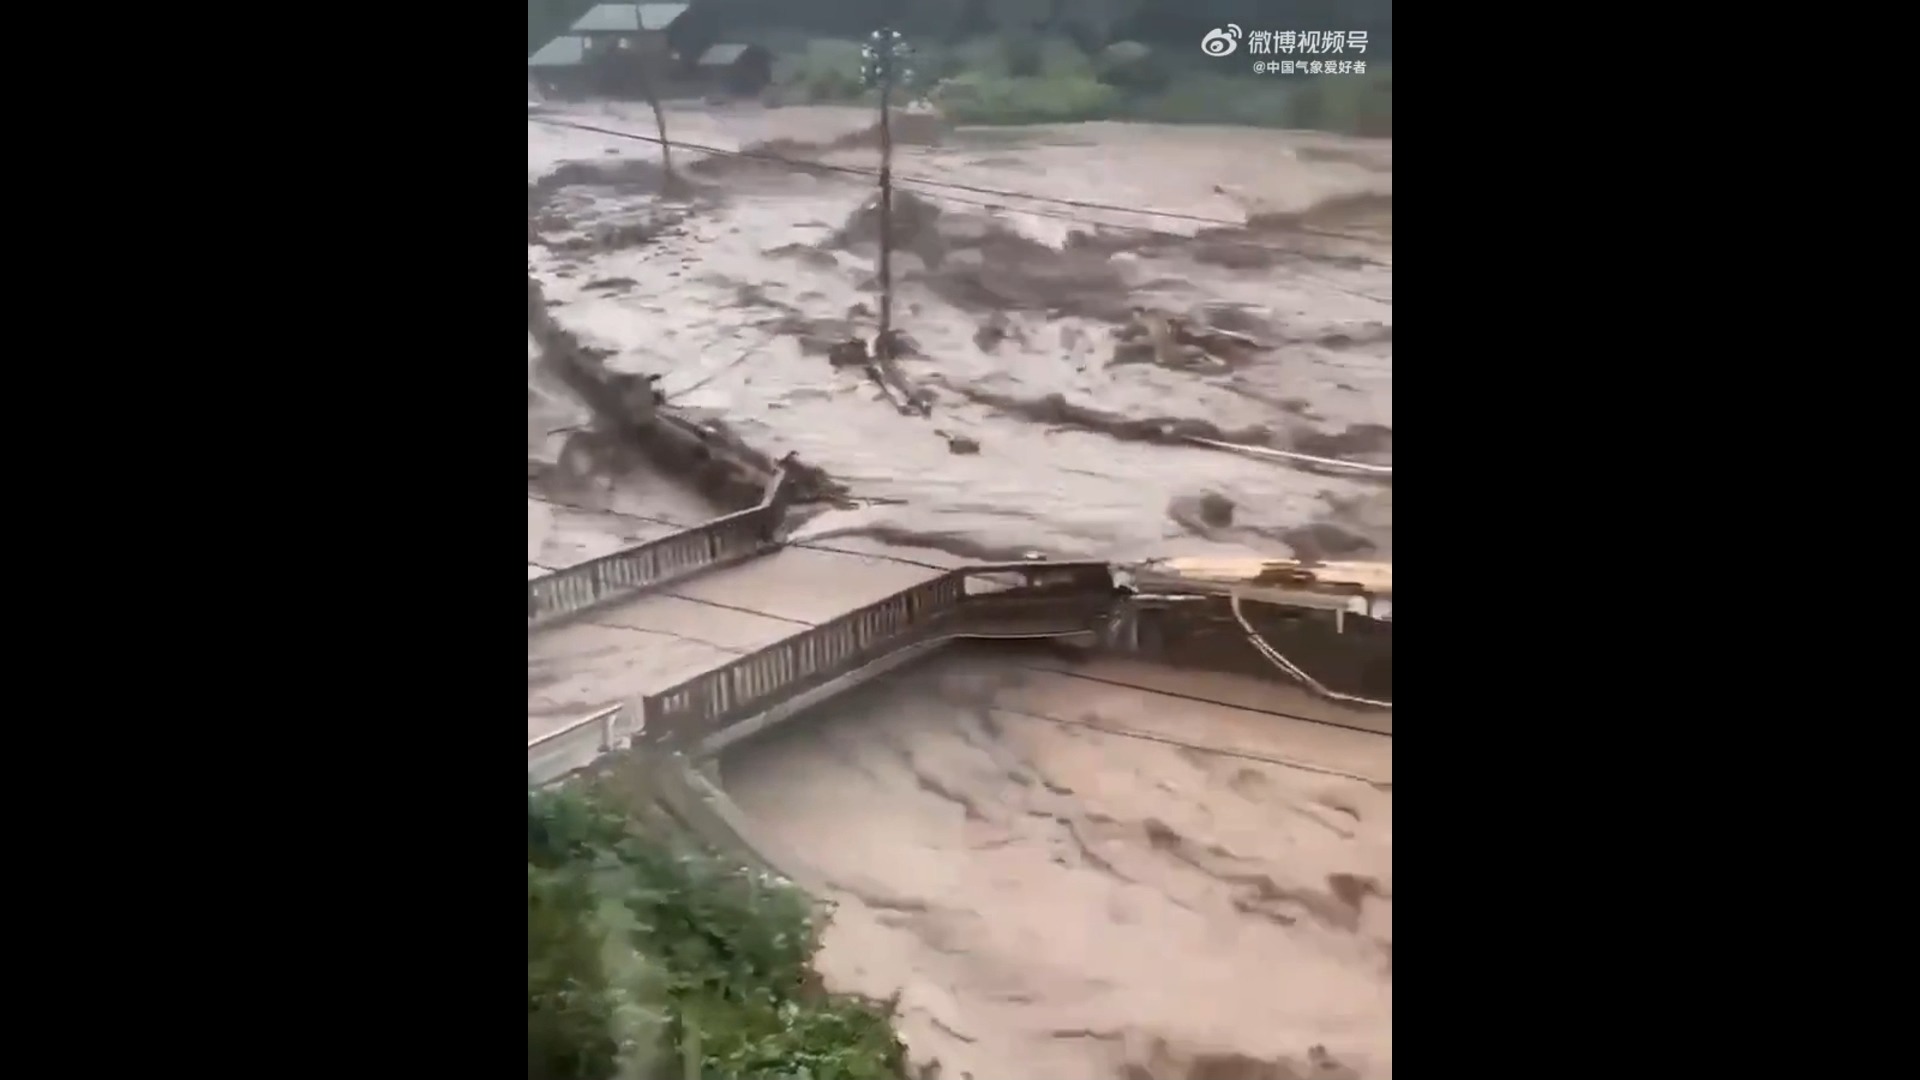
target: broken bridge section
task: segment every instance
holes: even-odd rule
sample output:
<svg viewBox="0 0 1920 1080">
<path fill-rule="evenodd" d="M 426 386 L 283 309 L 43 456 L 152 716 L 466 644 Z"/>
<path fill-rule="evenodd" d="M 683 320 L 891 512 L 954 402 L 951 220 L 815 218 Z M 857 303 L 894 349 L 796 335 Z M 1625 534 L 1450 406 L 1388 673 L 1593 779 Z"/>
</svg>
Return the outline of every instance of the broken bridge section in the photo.
<svg viewBox="0 0 1920 1080">
<path fill-rule="evenodd" d="M 863 554 L 787 547 L 665 587 L 645 592 L 529 638 L 529 772 L 542 782 L 586 766 L 602 755 L 635 744 L 698 758 L 954 639 L 1093 638 L 1105 628 L 1121 594 L 1106 563 L 1042 563 L 995 564 L 944 571 Z"/>
<path fill-rule="evenodd" d="M 1122 652 L 1172 657 L 1176 650 L 1141 630 L 1136 591 L 1105 562 L 1021 562 L 942 569 L 868 553 L 783 544 L 778 536 L 798 482 L 784 463 L 767 478 L 759 505 L 528 581 L 528 773 L 537 783 L 557 779 L 617 750 L 641 745 L 683 760 L 698 760 L 860 683 L 957 639 L 1075 638 Z M 1236 591 L 1228 637 L 1207 637 L 1205 619 L 1186 618 L 1185 644 L 1203 649 L 1200 667 L 1215 666 L 1222 656 L 1264 645 L 1263 633 L 1241 615 Z M 1167 596 L 1194 617 L 1218 596 Z M 1263 674 L 1274 658 L 1262 649 L 1254 671 Z M 1343 638 L 1344 594 L 1332 631 Z"/>
<path fill-rule="evenodd" d="M 663 691 L 694 676 L 769 647 L 913 586 L 942 576 L 942 571 L 872 556 L 784 546 L 744 561 L 699 567 L 697 576 L 684 574 L 654 588 L 630 594 L 534 633 L 528 643 L 528 737 L 534 739 L 605 708 Z"/>
</svg>

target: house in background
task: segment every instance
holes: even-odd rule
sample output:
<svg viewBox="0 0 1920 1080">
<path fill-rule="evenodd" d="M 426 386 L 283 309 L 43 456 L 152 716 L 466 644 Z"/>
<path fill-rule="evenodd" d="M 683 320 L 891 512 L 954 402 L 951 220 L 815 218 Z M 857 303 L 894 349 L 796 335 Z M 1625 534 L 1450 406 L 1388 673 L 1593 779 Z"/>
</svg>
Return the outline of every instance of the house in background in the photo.
<svg viewBox="0 0 1920 1080">
<path fill-rule="evenodd" d="M 685 76 L 708 92 L 718 91 L 737 96 L 755 96 L 765 89 L 772 79 L 773 58 L 771 52 L 762 46 L 733 43 L 711 45 L 695 62 Z"/>
<path fill-rule="evenodd" d="M 594 6 L 572 24 L 567 31 L 536 51 L 528 60 L 529 76 L 542 91 L 555 95 L 598 94 L 617 97 L 643 96 L 648 79 L 663 85 L 681 64 L 681 57 L 695 52 L 698 43 L 685 40 L 693 24 L 681 22 L 691 5 L 669 3 L 607 4 Z"/>
<path fill-rule="evenodd" d="M 527 61 L 529 81 L 541 93 L 548 96 L 568 96 L 586 90 L 585 43 L 581 38 L 563 35 L 553 39 L 534 53 Z"/>
<path fill-rule="evenodd" d="M 627 4 L 607 3 L 593 7 L 571 25 L 568 34 L 583 39 L 588 56 L 628 53 L 655 65 L 655 71 L 667 72 L 682 51 L 691 51 L 683 33 L 676 33 L 674 29 L 692 5 L 684 3 L 653 3 Z"/>
</svg>

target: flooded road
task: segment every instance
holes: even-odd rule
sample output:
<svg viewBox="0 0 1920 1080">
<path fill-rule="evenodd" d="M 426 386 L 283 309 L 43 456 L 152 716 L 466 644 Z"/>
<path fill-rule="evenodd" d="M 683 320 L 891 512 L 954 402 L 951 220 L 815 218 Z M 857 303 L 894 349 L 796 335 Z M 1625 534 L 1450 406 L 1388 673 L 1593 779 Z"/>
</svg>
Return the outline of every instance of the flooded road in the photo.
<svg viewBox="0 0 1920 1080">
<path fill-rule="evenodd" d="M 867 504 L 813 518 L 798 541 L 945 566 L 954 554 L 1021 551 L 1122 560 L 1181 554 L 1392 558 L 1391 482 L 1313 472 L 1147 437 L 1153 427 L 1352 460 L 1391 463 L 1391 144 L 1287 132 L 1107 124 L 937 133 L 915 120 L 900 131 L 896 323 L 917 347 L 899 368 L 931 403 L 931 416 L 902 415 L 857 371 L 828 364 L 829 345 L 877 329 L 871 178 L 677 149 L 691 192 L 663 200 L 655 146 L 528 121 L 529 262 L 558 322 L 623 371 L 656 375 L 671 402 L 718 419 L 770 455 L 796 450 Z M 1287 717 L 1327 712 L 1283 687 L 1118 664 L 1061 674 L 962 657 L 908 672 L 730 752 L 722 766 L 729 794 L 827 881 L 838 906 L 819 965 L 834 988 L 902 998 L 902 1030 L 917 1060 L 941 1062 L 946 1078 L 1084 1080 L 1391 1078 L 1391 731 L 1355 731 Z M 715 508 L 633 460 L 574 476 L 554 467 L 585 415 L 535 369 L 529 349 L 529 572 L 564 566 L 714 515 Z M 672 109 L 674 140 L 872 169 L 871 112 L 842 108 Z M 588 635 L 673 633 L 667 621 L 623 628 L 596 616 L 575 631 L 584 661 L 536 689 L 530 646 L 530 715 L 568 715 L 616 693 L 593 681 L 592 663 L 648 686 L 695 643 L 602 656 Z M 1168 314 L 1229 335 L 1214 353 L 1128 345 L 1127 332 Z M 592 104 L 552 112 L 565 120 L 651 135 L 645 107 Z M 915 178 L 1232 222 L 1232 226 L 917 184 Z M 1207 494 L 1223 496 L 1230 515 L 1200 513 Z"/>
</svg>

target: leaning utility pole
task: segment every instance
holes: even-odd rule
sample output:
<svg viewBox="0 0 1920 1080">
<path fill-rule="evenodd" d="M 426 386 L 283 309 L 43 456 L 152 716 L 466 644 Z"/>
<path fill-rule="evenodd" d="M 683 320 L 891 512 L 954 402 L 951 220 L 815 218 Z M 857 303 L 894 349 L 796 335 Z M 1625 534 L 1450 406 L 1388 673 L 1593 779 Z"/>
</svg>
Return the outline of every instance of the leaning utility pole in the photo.
<svg viewBox="0 0 1920 1080">
<path fill-rule="evenodd" d="M 645 99 L 650 106 L 655 118 L 663 165 L 662 194 L 673 194 L 677 186 L 671 158 L 671 145 L 668 138 L 665 117 L 651 67 L 654 57 L 647 54 L 644 4 L 637 3 L 633 6 L 637 33 L 634 38 L 631 59 Z"/>
<path fill-rule="evenodd" d="M 904 66 L 911 49 L 898 32 L 884 26 L 874 32 L 863 49 L 863 78 L 867 85 L 880 90 L 880 132 L 882 157 L 879 176 L 879 273 L 881 288 L 879 331 L 875 339 L 874 356 L 880 361 L 892 360 L 893 345 L 892 320 L 893 283 L 891 259 L 892 239 L 892 142 L 890 120 L 891 96 L 896 80 L 911 79 L 912 72 Z"/>
</svg>

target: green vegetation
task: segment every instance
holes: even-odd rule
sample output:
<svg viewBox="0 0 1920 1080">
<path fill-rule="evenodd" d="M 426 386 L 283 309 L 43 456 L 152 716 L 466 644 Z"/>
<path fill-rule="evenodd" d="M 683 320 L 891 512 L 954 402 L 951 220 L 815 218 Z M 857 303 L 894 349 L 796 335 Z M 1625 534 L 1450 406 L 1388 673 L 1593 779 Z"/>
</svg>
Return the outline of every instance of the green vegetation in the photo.
<svg viewBox="0 0 1920 1080">
<path fill-rule="evenodd" d="M 887 1009 L 822 991 L 809 967 L 817 942 L 809 899 L 788 885 L 737 868 L 677 841 L 664 826 L 643 827 L 611 808 L 609 799 L 577 789 L 528 793 L 528 1073 L 530 1080 L 643 1080 L 657 1076 L 708 1080 L 896 1080 L 907 1075 L 903 1048 L 892 1032 Z"/>
<path fill-rule="evenodd" d="M 953 46 L 919 45 L 913 82 L 901 96 L 924 94 L 958 124 L 1007 125 L 1122 119 L 1314 129 L 1370 136 L 1392 135 L 1391 63 L 1375 63 L 1366 74 L 1288 78 L 1227 72 L 1197 52 L 1173 60 L 1142 42 L 1116 42 L 1091 55 L 1066 37 L 1003 35 L 967 39 Z M 762 38 L 779 52 L 773 97 L 783 103 L 848 103 L 873 99 L 860 80 L 859 43 L 853 40 Z"/>
<path fill-rule="evenodd" d="M 1177 0 L 901 0 L 888 8 L 916 50 L 913 81 L 902 96 L 928 96 L 956 123 L 1015 124 L 1121 119 L 1301 128 L 1374 136 L 1391 136 L 1391 0 L 1267 0 L 1242 12 Z M 786 104 L 872 102 L 875 96 L 860 83 L 860 43 L 883 15 L 871 0 L 710 0 L 704 7 L 712 22 L 697 34 L 764 45 L 777 57 L 770 100 Z M 1365 74 L 1310 76 L 1254 75 L 1247 50 L 1225 59 L 1204 57 L 1198 44 L 1207 29 L 1235 17 L 1252 29 L 1368 29 L 1373 39 Z M 528 0 L 529 55 L 591 6 L 594 0 Z"/>
<path fill-rule="evenodd" d="M 862 52 L 860 42 L 832 39 L 802 40 L 797 50 L 790 48 L 777 51 L 774 78 L 775 85 L 789 92 L 795 100 L 807 102 L 841 102 L 855 100 L 864 96 L 866 89 L 862 81 Z"/>
</svg>

